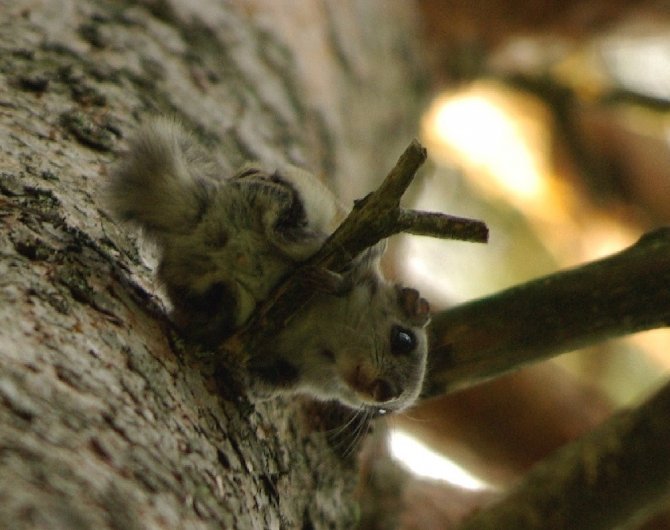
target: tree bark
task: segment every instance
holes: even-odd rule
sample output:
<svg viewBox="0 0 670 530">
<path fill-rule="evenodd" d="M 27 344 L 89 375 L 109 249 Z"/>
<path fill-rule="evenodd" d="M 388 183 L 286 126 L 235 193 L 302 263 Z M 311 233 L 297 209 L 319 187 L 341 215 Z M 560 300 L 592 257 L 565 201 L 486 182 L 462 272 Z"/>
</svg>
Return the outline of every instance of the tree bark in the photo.
<svg viewBox="0 0 670 530">
<path fill-rule="evenodd" d="M 108 218 L 100 198 L 109 167 L 122 152 L 125 137 L 148 113 L 171 113 L 190 125 L 230 172 L 248 158 L 269 164 L 286 159 L 328 176 L 345 201 L 361 196 L 382 178 L 413 134 L 420 104 L 419 74 L 412 5 L 400 0 L 374 4 L 363 0 L 332 3 L 307 0 L 297 10 L 291 2 L 208 3 L 203 0 L 126 3 L 0 0 L 0 224 L 0 526 L 18 528 L 352 528 L 359 512 L 354 500 L 355 466 L 332 449 L 319 425 L 328 419 L 294 399 L 252 403 L 232 391 L 222 394 L 208 385 L 198 363 L 171 332 L 165 313 L 165 300 L 153 278 L 154 254 L 131 233 Z"/>
</svg>

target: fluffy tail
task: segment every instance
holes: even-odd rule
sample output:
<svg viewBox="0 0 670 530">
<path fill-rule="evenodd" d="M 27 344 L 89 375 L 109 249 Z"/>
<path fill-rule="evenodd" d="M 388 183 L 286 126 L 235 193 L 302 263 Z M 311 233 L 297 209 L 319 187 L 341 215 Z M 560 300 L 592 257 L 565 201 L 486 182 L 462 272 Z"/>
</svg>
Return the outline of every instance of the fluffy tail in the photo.
<svg viewBox="0 0 670 530">
<path fill-rule="evenodd" d="M 197 221 L 207 206 L 207 187 L 213 185 L 207 177 L 211 170 L 196 142 L 176 121 L 164 117 L 150 120 L 131 140 L 129 150 L 114 172 L 108 191 L 108 204 L 118 218 L 136 223 L 155 235 L 163 233 L 178 233 L 186 231 Z"/>
</svg>

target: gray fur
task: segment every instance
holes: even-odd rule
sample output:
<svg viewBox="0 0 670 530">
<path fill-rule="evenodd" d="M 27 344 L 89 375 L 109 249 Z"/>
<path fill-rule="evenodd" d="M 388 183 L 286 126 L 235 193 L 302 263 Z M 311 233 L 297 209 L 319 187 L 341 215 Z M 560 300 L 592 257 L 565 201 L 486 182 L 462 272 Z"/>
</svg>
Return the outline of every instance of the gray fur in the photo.
<svg viewBox="0 0 670 530">
<path fill-rule="evenodd" d="M 118 218 L 139 225 L 156 241 L 161 253 L 158 272 L 173 305 L 172 318 L 187 336 L 207 346 L 215 346 L 246 321 L 255 308 L 286 273 L 315 252 L 344 217 L 344 209 L 318 179 L 298 168 L 287 166 L 271 172 L 249 165 L 227 179 L 189 134 L 176 122 L 162 118 L 151 121 L 130 141 L 130 149 L 115 171 L 108 192 L 108 203 Z M 401 409 L 411 404 L 419 394 L 425 369 L 427 311 L 406 309 L 416 304 L 382 277 L 378 261 L 386 246 L 382 243 L 359 255 L 340 283 L 346 287 L 338 293 L 329 288 L 319 289 L 308 305 L 300 310 L 273 342 L 272 349 L 254 358 L 251 368 L 263 390 L 271 394 L 300 391 L 325 400 L 335 399 L 355 408 L 366 407 Z M 393 355 L 390 334 L 394 326 L 401 326 L 416 341 L 411 353 Z"/>
</svg>

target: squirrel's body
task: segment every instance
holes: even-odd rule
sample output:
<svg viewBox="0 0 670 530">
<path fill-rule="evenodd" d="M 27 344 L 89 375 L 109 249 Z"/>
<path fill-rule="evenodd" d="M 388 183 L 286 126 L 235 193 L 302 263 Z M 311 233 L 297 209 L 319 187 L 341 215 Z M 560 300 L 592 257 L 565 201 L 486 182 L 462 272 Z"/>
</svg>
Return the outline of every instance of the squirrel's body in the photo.
<svg viewBox="0 0 670 530">
<path fill-rule="evenodd" d="M 300 169 L 290 166 L 269 172 L 250 166 L 225 180 L 197 144 L 176 122 L 157 118 L 137 134 L 124 161 L 117 168 L 110 187 L 109 202 L 117 216 L 140 225 L 156 241 L 161 252 L 158 274 L 174 307 L 173 320 L 186 335 L 208 346 L 217 345 L 247 320 L 256 306 L 289 271 L 316 252 L 344 217 L 344 210 L 330 191 L 316 178 Z M 254 356 L 250 369 L 272 392 L 303 391 L 321 399 L 336 399 L 353 407 L 369 406 L 398 409 L 413 403 L 420 390 L 426 363 L 426 337 L 424 328 L 428 320 L 428 304 L 412 289 L 402 289 L 384 280 L 379 268 L 382 243 L 357 256 L 342 282 L 346 290 L 318 289 L 308 304 L 297 312 L 287 328 L 279 333 L 270 350 Z"/>
</svg>

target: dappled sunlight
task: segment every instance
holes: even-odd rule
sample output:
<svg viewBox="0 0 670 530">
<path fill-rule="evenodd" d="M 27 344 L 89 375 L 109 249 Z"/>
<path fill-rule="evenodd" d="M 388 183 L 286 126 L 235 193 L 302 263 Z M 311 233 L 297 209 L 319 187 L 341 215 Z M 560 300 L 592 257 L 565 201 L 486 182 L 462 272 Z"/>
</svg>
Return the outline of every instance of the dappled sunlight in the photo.
<svg viewBox="0 0 670 530">
<path fill-rule="evenodd" d="M 604 61 L 617 83 L 628 89 L 660 98 L 670 98 L 670 37 L 665 27 L 657 32 L 643 36 L 639 35 L 624 37 L 620 35 L 614 35 L 602 40 L 599 47 Z"/>
<path fill-rule="evenodd" d="M 553 182 L 548 156 L 550 137 L 546 126 L 547 114 L 539 103 L 493 84 L 480 83 L 468 89 L 442 95 L 436 100 L 427 113 L 424 124 L 426 138 L 436 158 L 462 167 L 474 186 L 483 192 L 501 197 L 539 217 L 545 218 L 562 214 L 564 197 L 557 190 L 557 183 Z"/>
<path fill-rule="evenodd" d="M 464 489 L 477 491 L 494 488 L 490 484 L 477 477 L 450 459 L 430 449 L 414 437 L 399 429 L 393 429 L 389 435 L 390 454 L 416 475 L 427 478 L 444 481 Z"/>
<path fill-rule="evenodd" d="M 525 141 L 518 126 L 502 108 L 482 94 L 466 94 L 444 99 L 442 103 L 438 103 L 434 118 L 434 124 L 437 134 L 447 145 L 460 152 L 467 164 L 473 168 L 485 172 L 492 178 L 496 179 L 496 184 L 511 194 L 516 195 L 525 200 L 536 200 L 546 193 L 546 189 L 538 159 Z"/>
</svg>

